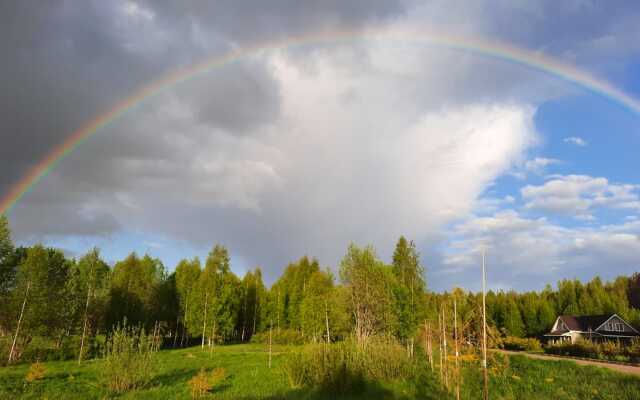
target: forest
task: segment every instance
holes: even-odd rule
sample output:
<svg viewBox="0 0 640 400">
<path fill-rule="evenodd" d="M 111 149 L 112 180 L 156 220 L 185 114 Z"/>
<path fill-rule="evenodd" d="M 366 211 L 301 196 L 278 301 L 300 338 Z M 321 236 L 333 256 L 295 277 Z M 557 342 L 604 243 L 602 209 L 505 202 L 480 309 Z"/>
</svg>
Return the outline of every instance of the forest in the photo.
<svg viewBox="0 0 640 400">
<path fill-rule="evenodd" d="M 305 256 L 285 267 L 281 276 L 268 288 L 265 284 L 259 267 L 239 278 L 231 269 L 229 253 L 223 245 L 215 245 L 204 261 L 194 258 L 180 261 L 172 273 L 157 259 L 149 255 L 140 256 L 134 253 L 110 267 L 101 257 L 97 248 L 77 259 L 69 259 L 59 250 L 38 245 L 27 247 L 13 247 L 7 219 L 1 218 L 0 225 L 0 336 L 15 339 L 12 360 L 19 360 L 35 339 L 45 338 L 56 348 L 71 346 L 70 353 L 77 353 L 78 340 L 86 352 L 91 350 L 94 338 L 123 323 L 141 327 L 164 338 L 164 346 L 178 347 L 196 344 L 203 346 L 265 340 L 264 333 L 273 327 L 275 341 L 283 344 L 335 342 L 354 335 L 358 340 L 380 335 L 396 338 L 402 344 L 412 343 L 427 320 L 434 324 L 443 306 L 455 298 L 460 318 L 471 322 L 479 316 L 480 295 L 459 288 L 443 293 L 429 292 L 423 264 L 413 242 L 402 237 L 397 242 L 390 265 L 377 258 L 374 248 L 350 245 L 335 274 L 331 268 L 321 266 L 318 260 Z M 555 289 L 549 285 L 540 292 L 489 291 L 486 298 L 488 323 L 494 336 L 539 337 L 548 331 L 557 315 L 618 313 L 636 327 L 640 327 L 640 274 L 636 273 L 604 283 L 597 277 L 586 283 L 575 280 L 561 280 Z M 4 339 L 2 351 L 8 356 L 10 341 Z"/>
</svg>

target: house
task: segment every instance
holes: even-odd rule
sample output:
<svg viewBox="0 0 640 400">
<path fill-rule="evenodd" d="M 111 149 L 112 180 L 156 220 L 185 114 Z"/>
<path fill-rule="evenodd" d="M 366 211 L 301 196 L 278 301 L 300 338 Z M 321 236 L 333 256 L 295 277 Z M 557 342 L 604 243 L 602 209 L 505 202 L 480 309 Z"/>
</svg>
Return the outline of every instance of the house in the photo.
<svg viewBox="0 0 640 400">
<path fill-rule="evenodd" d="M 616 314 L 605 314 L 607 315 L 583 316 L 567 316 L 569 315 L 558 316 L 550 332 L 544 336 L 549 343 L 556 343 L 568 341 L 574 343 L 579 339 L 584 339 L 596 342 L 609 341 L 616 341 L 626 343 L 630 342 L 636 338 L 640 338 L 640 333 L 638 331 Z"/>
</svg>

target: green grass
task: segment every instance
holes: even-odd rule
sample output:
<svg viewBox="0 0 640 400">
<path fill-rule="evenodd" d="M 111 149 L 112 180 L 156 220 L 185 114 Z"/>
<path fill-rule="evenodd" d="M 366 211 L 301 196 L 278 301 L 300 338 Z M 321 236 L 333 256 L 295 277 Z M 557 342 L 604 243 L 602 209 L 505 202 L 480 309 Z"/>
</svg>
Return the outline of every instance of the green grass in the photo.
<svg viewBox="0 0 640 400">
<path fill-rule="evenodd" d="M 267 368 L 268 355 L 264 345 L 244 345 L 218 346 L 211 355 L 198 347 L 158 352 L 153 381 L 144 388 L 117 397 L 123 399 L 190 399 L 190 392 L 187 382 L 203 367 L 209 370 L 218 367 L 226 368 L 227 378 L 208 398 L 217 399 L 361 399 L 377 398 L 398 399 L 446 399 L 447 395 L 442 394 L 433 376 L 425 371 L 409 382 L 383 383 L 368 383 L 363 393 L 343 396 L 327 395 L 310 388 L 294 390 L 290 388 L 280 366 L 290 348 L 285 346 L 274 346 L 273 368 Z M 594 367 L 578 367 L 572 362 L 533 360 L 518 356 L 513 356 L 491 375 L 491 399 L 498 399 L 636 399 L 640 399 L 640 378 L 624 375 Z M 24 378 L 29 368 L 28 364 L 0 368 L 0 399 L 96 399 L 111 398 L 108 392 L 100 385 L 99 374 L 102 361 L 86 361 L 79 367 L 75 361 L 44 363 L 47 370 L 44 380 L 27 383 Z M 480 399 L 481 377 L 478 367 L 474 365 L 464 370 L 463 399 Z"/>
<path fill-rule="evenodd" d="M 491 370 L 490 379 L 490 391 L 492 399 L 530 399 L 535 400 L 602 399 L 629 400 L 640 399 L 640 377 L 623 374 L 603 368 L 592 366 L 580 366 L 570 361 L 556 361 L 536 360 L 520 355 L 514 355 L 507 358 L 498 356 L 502 360 L 502 366 Z M 461 398 L 467 399 L 478 398 L 477 394 L 481 393 L 482 385 L 481 371 L 477 368 L 465 368 L 463 376 L 464 385 L 461 390 Z"/>
</svg>

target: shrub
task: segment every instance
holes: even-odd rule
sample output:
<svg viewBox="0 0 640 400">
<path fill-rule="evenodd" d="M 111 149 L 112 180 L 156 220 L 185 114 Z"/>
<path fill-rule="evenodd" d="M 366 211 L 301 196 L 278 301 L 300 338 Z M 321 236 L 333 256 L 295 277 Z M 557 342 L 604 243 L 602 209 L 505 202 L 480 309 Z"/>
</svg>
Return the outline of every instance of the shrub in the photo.
<svg viewBox="0 0 640 400">
<path fill-rule="evenodd" d="M 635 339 L 632 344 L 624 349 L 626 357 L 627 356 L 631 362 L 636 363 L 640 363 L 640 340 Z"/>
<path fill-rule="evenodd" d="M 144 329 L 137 327 L 129 327 L 125 325 L 124 327 L 117 326 L 106 341 L 103 352 L 104 362 L 102 369 L 102 382 L 110 391 L 118 393 L 141 387 L 149 382 L 153 374 L 153 338 L 145 333 Z"/>
<path fill-rule="evenodd" d="M 43 379 L 46 373 L 46 369 L 44 365 L 40 362 L 36 362 L 32 364 L 31 365 L 25 377 L 25 380 L 30 383 L 34 382 L 35 381 Z"/>
<path fill-rule="evenodd" d="M 539 340 L 534 338 L 522 338 L 516 337 L 508 336 L 502 340 L 500 344 L 501 348 L 508 350 L 523 351 L 538 351 L 542 349 L 542 347 Z"/>
<path fill-rule="evenodd" d="M 224 381 L 226 374 L 226 370 L 223 368 L 217 368 L 208 373 L 203 367 L 199 373 L 192 378 L 188 383 L 191 389 L 191 396 L 195 399 L 199 399 L 203 397 L 213 390 L 215 386 Z"/>
<path fill-rule="evenodd" d="M 598 352 L 597 346 L 589 341 L 583 341 L 579 340 L 574 343 L 567 342 L 563 343 L 549 345 L 545 348 L 545 352 L 551 354 L 570 356 L 582 357 L 589 358 L 597 358 Z"/>
<path fill-rule="evenodd" d="M 350 341 L 337 343 L 329 345 L 324 344 L 308 345 L 288 355 L 283 365 L 283 370 L 290 384 L 294 388 L 305 386 L 317 387 L 324 391 L 336 393 L 347 393 L 360 391 L 367 380 L 391 381 L 410 377 L 415 373 L 414 366 L 411 360 L 407 357 L 406 350 L 399 344 L 391 341 L 379 339 L 372 339 L 364 346 Z"/>
<path fill-rule="evenodd" d="M 544 349 L 546 353 L 559 355 L 598 359 L 624 362 L 633 361 L 640 358 L 640 349 L 640 345 L 636 343 L 629 346 L 623 346 L 615 342 L 593 343 L 587 340 L 579 340 L 574 343 L 562 343 L 549 345 Z"/>
</svg>

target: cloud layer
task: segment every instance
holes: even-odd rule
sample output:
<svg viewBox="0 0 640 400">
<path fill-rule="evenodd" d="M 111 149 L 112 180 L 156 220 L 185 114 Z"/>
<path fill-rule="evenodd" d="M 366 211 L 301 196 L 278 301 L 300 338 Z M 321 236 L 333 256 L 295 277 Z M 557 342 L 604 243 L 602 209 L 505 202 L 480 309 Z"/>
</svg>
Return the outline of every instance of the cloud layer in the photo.
<svg viewBox="0 0 640 400">
<path fill-rule="evenodd" d="M 601 252 L 612 260 L 624 260 L 636 249 L 631 243 L 635 220 L 616 227 L 569 228 L 544 216 L 574 216 L 584 221 L 597 218 L 600 209 L 638 214 L 638 187 L 578 173 L 549 177 L 542 183 L 527 181 L 497 202 L 486 195 L 504 174 L 541 177 L 551 168 L 565 165 L 561 159 L 530 154 L 543 142 L 534 125 L 539 104 L 577 91 L 575 87 L 540 74 L 495 60 L 414 43 L 356 41 L 339 43 L 318 43 L 257 53 L 164 91 L 105 128 L 62 163 L 17 206 L 10 216 L 18 240 L 63 240 L 114 237 L 130 231 L 149 233 L 202 246 L 221 241 L 249 265 L 264 265 L 269 279 L 277 275 L 285 263 L 304 254 L 319 256 L 322 262 L 334 266 L 350 241 L 375 244 L 385 258 L 401 233 L 417 240 L 428 264 L 443 273 L 469 264 L 475 243 L 486 234 L 505 247 L 503 264 L 516 270 L 538 251 L 526 241 L 532 235 L 545 242 L 549 269 L 561 262 L 582 263 L 574 239 L 579 236 Z M 251 44 L 317 32 L 376 27 L 380 30 L 418 26 L 509 42 L 578 64 L 596 74 L 624 70 L 624 59 L 640 52 L 637 42 L 623 45 L 619 39 L 638 32 L 639 7 L 606 7 L 606 17 L 599 6 L 574 2 L 542 2 L 530 5 L 436 1 L 427 3 L 397 0 L 305 2 L 282 0 L 274 2 L 232 1 L 164 1 L 10 2 L 0 5 L 0 49 L 2 53 L 0 95 L 2 130 L 0 193 L 5 193 L 36 163 L 73 131 L 162 74 Z M 471 253 L 437 250 L 451 242 L 451 249 L 471 248 Z M 569 137 L 567 143 L 586 146 L 584 138 Z M 475 218 L 481 208 L 494 214 Z M 519 191 L 522 205 L 513 209 Z M 559 29 L 571 20 L 573 29 Z"/>
</svg>

